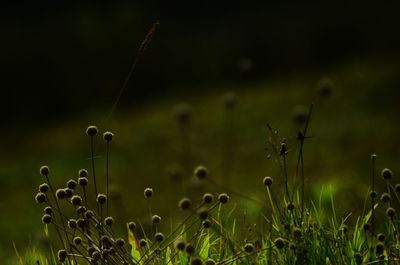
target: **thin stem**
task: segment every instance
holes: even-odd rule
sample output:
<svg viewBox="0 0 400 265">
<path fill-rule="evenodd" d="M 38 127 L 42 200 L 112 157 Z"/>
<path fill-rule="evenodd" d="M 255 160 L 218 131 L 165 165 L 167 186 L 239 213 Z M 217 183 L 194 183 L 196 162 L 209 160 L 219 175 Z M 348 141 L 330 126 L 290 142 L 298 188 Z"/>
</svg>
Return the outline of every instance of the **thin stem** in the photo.
<svg viewBox="0 0 400 265">
<path fill-rule="evenodd" d="M 107 141 L 106 154 L 106 194 L 107 198 L 106 207 L 106 215 L 109 216 L 109 183 L 109 141 Z"/>
</svg>

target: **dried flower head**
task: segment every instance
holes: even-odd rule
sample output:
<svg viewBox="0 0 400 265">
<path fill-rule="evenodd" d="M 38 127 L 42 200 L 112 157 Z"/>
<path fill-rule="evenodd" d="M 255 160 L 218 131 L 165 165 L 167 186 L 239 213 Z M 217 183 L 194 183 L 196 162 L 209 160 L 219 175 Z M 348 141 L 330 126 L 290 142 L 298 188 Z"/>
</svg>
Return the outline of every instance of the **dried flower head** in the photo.
<svg viewBox="0 0 400 265">
<path fill-rule="evenodd" d="M 91 137 L 95 136 L 98 132 L 98 128 L 96 126 L 90 125 L 92 126 L 88 126 L 86 132 L 87 135 Z"/>
<path fill-rule="evenodd" d="M 41 192 L 40 192 L 36 194 L 35 198 L 36 202 L 40 204 L 45 202 L 46 200 L 46 194 Z"/>
<path fill-rule="evenodd" d="M 74 190 L 76 188 L 77 184 L 77 182 L 75 180 L 71 179 L 67 181 L 66 185 L 69 189 Z"/>
<path fill-rule="evenodd" d="M 65 193 L 65 198 L 71 198 L 73 194 L 73 190 L 68 188 L 66 188 L 64 189 Z"/>
<path fill-rule="evenodd" d="M 380 232 L 377 236 L 378 241 L 383 242 L 385 241 L 385 234 L 381 233 Z"/>
<path fill-rule="evenodd" d="M 179 240 L 176 240 L 174 244 L 177 250 L 178 249 L 179 251 L 183 251 L 184 250 L 186 245 L 184 241 L 181 239 L 177 239 Z"/>
<path fill-rule="evenodd" d="M 237 95 L 233 92 L 228 92 L 224 94 L 223 99 L 225 108 L 230 109 L 234 109 L 237 104 L 238 99 Z"/>
<path fill-rule="evenodd" d="M 117 238 L 115 242 L 117 246 L 122 247 L 126 244 L 125 243 L 124 239 L 120 238 Z"/>
<path fill-rule="evenodd" d="M 383 254 L 384 250 L 384 244 L 382 242 L 378 242 L 376 245 L 376 246 L 375 250 L 377 255 L 379 255 Z"/>
<path fill-rule="evenodd" d="M 139 246 L 143 248 L 144 247 L 147 245 L 147 241 L 144 239 L 140 239 L 139 242 Z"/>
<path fill-rule="evenodd" d="M 50 214 L 50 216 L 53 212 L 52 208 L 50 206 L 46 206 L 48 207 L 45 207 L 43 211 L 44 211 L 45 214 Z"/>
<path fill-rule="evenodd" d="M 377 192 L 373 190 L 374 191 L 370 191 L 369 196 L 372 198 L 376 198 L 377 196 Z"/>
<path fill-rule="evenodd" d="M 284 239 L 283 239 L 279 237 L 274 240 L 274 245 L 279 249 L 281 249 L 285 247 L 285 243 Z"/>
<path fill-rule="evenodd" d="M 211 202 L 215 199 L 214 198 L 213 194 L 209 193 L 205 193 L 202 198 L 203 202 L 208 204 L 213 203 Z"/>
<path fill-rule="evenodd" d="M 225 193 L 221 193 L 218 197 L 219 202 L 223 204 L 226 204 L 228 202 L 229 198 L 229 196 Z"/>
<path fill-rule="evenodd" d="M 74 219 L 70 219 L 68 222 L 68 227 L 72 229 L 75 229 L 77 226 L 77 221 Z"/>
<path fill-rule="evenodd" d="M 49 185 L 46 183 L 44 183 L 39 186 L 39 191 L 43 193 L 46 193 L 49 189 Z"/>
<path fill-rule="evenodd" d="M 79 185 L 83 187 L 87 185 L 88 183 L 88 179 L 85 177 L 79 177 L 78 180 Z"/>
<path fill-rule="evenodd" d="M 271 177 L 268 176 L 263 179 L 263 183 L 264 185 L 269 187 L 270 186 L 272 185 L 273 181 Z"/>
<path fill-rule="evenodd" d="M 132 221 L 128 223 L 128 227 L 130 231 L 131 229 L 132 233 L 136 228 L 136 223 Z"/>
<path fill-rule="evenodd" d="M 194 176 L 201 180 L 201 179 L 205 179 L 208 175 L 208 171 L 207 168 L 201 165 L 199 166 L 197 166 L 194 171 Z"/>
<path fill-rule="evenodd" d="M 107 199 L 106 195 L 102 194 L 98 194 L 96 200 L 98 204 L 102 205 L 106 203 Z"/>
<path fill-rule="evenodd" d="M 88 175 L 88 171 L 85 169 L 80 169 L 78 172 L 78 176 L 82 178 L 86 178 Z"/>
<path fill-rule="evenodd" d="M 72 204 L 76 206 L 79 206 L 81 204 L 82 200 L 82 198 L 78 195 L 74 195 L 73 197 L 72 195 L 71 202 Z"/>
<path fill-rule="evenodd" d="M 201 259 L 202 258 L 196 257 L 195 257 L 191 259 L 191 263 L 189 264 L 194 265 L 202 265 L 203 263 Z"/>
<path fill-rule="evenodd" d="M 393 218 L 395 215 L 395 209 L 391 207 L 389 207 L 386 211 L 386 213 L 389 218 Z"/>
<path fill-rule="evenodd" d="M 153 189 L 151 188 L 146 188 L 144 191 L 144 197 L 147 198 L 151 198 L 153 194 Z"/>
<path fill-rule="evenodd" d="M 42 221 L 44 224 L 48 224 L 51 223 L 52 219 L 51 215 L 49 214 L 44 214 L 42 217 Z"/>
<path fill-rule="evenodd" d="M 388 203 L 391 199 L 391 197 L 389 193 L 384 193 L 380 196 L 382 197 L 380 198 L 383 202 Z"/>
<path fill-rule="evenodd" d="M 77 236 L 73 238 L 73 242 L 75 246 L 76 244 L 76 246 L 81 244 L 82 240 L 82 238 L 78 236 Z"/>
<path fill-rule="evenodd" d="M 114 221 L 113 217 L 109 216 L 104 219 L 104 223 L 108 226 L 111 226 L 112 225 Z"/>
<path fill-rule="evenodd" d="M 207 209 L 202 208 L 202 210 L 201 208 L 198 212 L 198 215 L 200 219 L 200 220 L 204 220 L 208 218 L 209 214 Z"/>
<path fill-rule="evenodd" d="M 56 191 L 56 195 L 57 199 L 61 200 L 65 198 L 66 198 L 66 193 L 64 189 L 59 189 Z"/>
<path fill-rule="evenodd" d="M 174 114 L 174 115 L 176 119 L 179 123 L 184 124 L 188 123 L 190 121 L 191 113 L 191 106 L 185 103 L 181 103 L 174 106 L 173 110 Z"/>
<path fill-rule="evenodd" d="M 193 255 L 195 251 L 195 247 L 190 243 L 186 244 L 185 250 L 187 254 L 191 256 L 192 255 Z"/>
<path fill-rule="evenodd" d="M 164 234 L 160 232 L 159 232 L 155 234 L 154 238 L 156 242 L 161 243 L 164 239 Z"/>
<path fill-rule="evenodd" d="M 252 243 L 249 243 L 245 244 L 243 248 L 246 253 L 252 253 L 254 250 L 254 245 Z"/>
<path fill-rule="evenodd" d="M 64 249 L 60 249 L 57 254 L 58 258 L 58 259 L 61 263 L 64 262 L 67 256 L 68 255 L 66 250 Z"/>
<path fill-rule="evenodd" d="M 212 225 L 212 223 L 210 219 L 205 219 L 202 223 L 203 227 L 207 229 L 211 227 Z"/>
<path fill-rule="evenodd" d="M 152 223 L 157 225 L 160 224 L 161 220 L 161 217 L 158 215 L 153 215 L 152 218 Z"/>
<path fill-rule="evenodd" d="M 179 205 L 178 203 L 180 209 L 182 210 L 186 210 L 190 209 L 191 205 L 191 200 L 188 198 L 183 198 L 179 201 Z"/>
<path fill-rule="evenodd" d="M 107 142 L 108 142 L 112 141 L 114 134 L 112 132 L 108 132 L 108 131 L 103 134 L 103 139 Z"/>
<path fill-rule="evenodd" d="M 217 263 L 212 259 L 208 259 L 205 261 L 205 265 L 214 265 Z"/>
<path fill-rule="evenodd" d="M 381 176 L 386 180 L 388 180 L 392 178 L 393 174 L 391 170 L 387 168 L 384 168 L 381 173 Z"/>
<path fill-rule="evenodd" d="M 39 172 L 40 170 L 40 174 L 44 176 L 48 176 L 49 174 L 49 167 L 45 165 L 43 166 L 41 166 Z"/>
</svg>

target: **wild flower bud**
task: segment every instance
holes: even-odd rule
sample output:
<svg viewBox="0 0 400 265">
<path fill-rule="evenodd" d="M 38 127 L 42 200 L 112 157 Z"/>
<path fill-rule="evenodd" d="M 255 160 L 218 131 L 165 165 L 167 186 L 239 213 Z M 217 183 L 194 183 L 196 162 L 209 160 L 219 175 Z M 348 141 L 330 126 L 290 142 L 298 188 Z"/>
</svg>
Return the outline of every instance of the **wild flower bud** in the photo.
<svg viewBox="0 0 400 265">
<path fill-rule="evenodd" d="M 84 214 L 85 218 L 88 219 L 92 219 L 90 218 L 94 217 L 94 212 L 91 210 L 87 210 Z"/>
<path fill-rule="evenodd" d="M 246 244 L 245 244 L 243 248 L 246 253 L 251 253 L 254 251 L 254 247 L 253 244 L 249 243 L 248 243 Z"/>
<path fill-rule="evenodd" d="M 79 206 L 81 204 L 82 200 L 82 198 L 78 195 L 74 195 L 73 197 L 72 195 L 71 202 L 74 206 Z"/>
<path fill-rule="evenodd" d="M 123 247 L 125 243 L 124 239 L 120 238 L 117 238 L 115 242 L 117 246 L 122 247 Z"/>
<path fill-rule="evenodd" d="M 386 211 L 386 213 L 389 218 L 393 218 L 395 215 L 395 209 L 391 207 L 389 207 Z"/>
<path fill-rule="evenodd" d="M 380 232 L 377 236 L 378 241 L 383 242 L 385 241 L 385 234 L 381 233 Z"/>
<path fill-rule="evenodd" d="M 202 260 L 198 257 L 193 258 L 191 259 L 191 263 L 189 264 L 194 265 L 201 265 L 203 264 Z"/>
<path fill-rule="evenodd" d="M 45 207 L 43 211 L 44 211 L 45 214 L 47 214 L 51 215 L 53 212 L 52 208 L 50 206 L 46 206 L 48 207 Z"/>
<path fill-rule="evenodd" d="M 268 176 L 263 179 L 263 183 L 264 185 L 269 187 L 270 186 L 272 185 L 273 181 L 271 177 Z"/>
<path fill-rule="evenodd" d="M 279 237 L 274 240 L 274 245 L 279 249 L 281 249 L 285 247 L 285 243 L 284 239 L 283 239 Z"/>
<path fill-rule="evenodd" d="M 79 245 L 80 245 L 82 241 L 81 237 L 77 236 L 73 238 L 73 241 L 74 245 L 78 246 Z"/>
<path fill-rule="evenodd" d="M 376 154 L 372 154 L 371 157 L 372 162 L 373 161 L 376 160 L 377 156 Z"/>
<path fill-rule="evenodd" d="M 229 198 L 229 196 L 225 193 L 223 193 L 219 195 L 218 198 L 219 202 L 223 204 L 226 204 L 228 202 Z"/>
<path fill-rule="evenodd" d="M 290 202 L 287 204 L 287 208 L 289 211 L 293 211 L 295 208 L 294 204 Z"/>
<path fill-rule="evenodd" d="M 56 195 L 57 199 L 61 200 L 65 198 L 66 197 L 66 193 L 64 189 L 59 189 L 56 191 Z"/>
<path fill-rule="evenodd" d="M 164 240 L 164 236 L 163 233 L 157 232 L 159 233 L 156 233 L 154 237 L 156 242 L 160 243 Z"/>
<path fill-rule="evenodd" d="M 179 202 L 179 208 L 182 210 L 186 210 L 190 209 L 191 205 L 191 200 L 188 198 L 182 198 Z"/>
<path fill-rule="evenodd" d="M 108 131 L 103 134 L 103 139 L 107 142 L 108 142 L 112 141 L 114 134 L 112 132 L 108 132 Z"/>
<path fill-rule="evenodd" d="M 175 244 L 176 249 L 180 250 L 178 251 L 182 251 L 184 250 L 186 245 L 184 241 L 181 239 L 177 239 L 179 240 L 175 241 L 174 246 Z"/>
<path fill-rule="evenodd" d="M 36 194 L 35 198 L 36 202 L 40 204 L 45 202 L 46 200 L 46 195 L 44 193 L 40 192 Z"/>
<path fill-rule="evenodd" d="M 392 178 L 393 174 L 391 170 L 387 168 L 384 168 L 381 173 L 382 177 L 386 180 L 388 180 Z"/>
<path fill-rule="evenodd" d="M 395 189 L 397 193 L 398 191 L 400 194 L 400 183 L 399 183 L 395 185 Z"/>
<path fill-rule="evenodd" d="M 90 246 L 87 248 L 87 252 L 90 257 L 96 249 L 92 246 Z"/>
<path fill-rule="evenodd" d="M 113 217 L 109 216 L 104 219 L 104 223 L 108 226 L 111 226 L 112 225 L 114 221 Z"/>
<path fill-rule="evenodd" d="M 152 218 L 152 223 L 156 225 L 160 224 L 161 220 L 161 217 L 158 215 L 153 215 Z"/>
<path fill-rule="evenodd" d="M 66 188 L 64 189 L 65 193 L 65 198 L 71 198 L 73 194 L 73 190 L 68 188 Z"/>
<path fill-rule="evenodd" d="M 101 241 L 104 245 L 110 244 L 109 243 L 111 242 L 110 237 L 106 236 L 108 235 L 103 235 L 103 237 L 102 235 L 100 239 Z"/>
<path fill-rule="evenodd" d="M 382 197 L 380 198 L 383 202 L 388 203 L 391 199 L 391 197 L 389 193 L 384 193 L 380 196 Z"/>
<path fill-rule="evenodd" d="M 97 262 L 97 261 L 101 259 L 102 256 L 100 252 L 96 250 L 92 253 L 92 257 L 93 261 Z"/>
<path fill-rule="evenodd" d="M 78 181 L 79 185 L 83 187 L 87 185 L 88 183 L 88 179 L 85 177 L 81 177 L 77 179 L 79 180 Z"/>
<path fill-rule="evenodd" d="M 375 249 L 377 255 L 379 255 L 383 254 L 384 250 L 384 244 L 382 242 L 378 242 Z"/>
<path fill-rule="evenodd" d="M 204 264 L 207 265 L 214 265 L 217 263 L 212 259 L 207 259 Z"/>
<path fill-rule="evenodd" d="M 68 227 L 72 229 L 75 229 L 77 226 L 77 221 L 74 219 L 70 219 L 68 222 Z"/>
<path fill-rule="evenodd" d="M 76 188 L 77 184 L 77 182 L 75 180 L 71 179 L 69 180 L 68 180 L 66 184 L 69 189 L 74 190 Z"/>
<path fill-rule="evenodd" d="M 128 223 L 128 227 L 130 231 L 131 229 L 132 233 L 136 228 L 136 226 L 135 222 L 132 221 Z"/>
<path fill-rule="evenodd" d="M 64 262 L 67 256 L 67 251 L 65 249 L 61 249 L 59 250 L 57 256 L 58 254 L 58 260 L 62 263 Z"/>
<path fill-rule="evenodd" d="M 293 234 L 294 236 L 297 240 L 301 238 L 302 236 L 302 232 L 300 228 L 296 227 L 293 229 Z"/>
<path fill-rule="evenodd" d="M 208 175 L 208 171 L 206 167 L 205 169 L 205 167 L 201 165 L 197 167 L 196 168 L 194 171 L 194 176 L 195 176 L 199 179 L 205 179 Z"/>
<path fill-rule="evenodd" d="M 101 205 L 105 204 L 107 200 L 107 199 L 106 195 L 102 194 L 98 194 L 96 199 L 97 203 L 99 203 Z"/>
<path fill-rule="evenodd" d="M 91 137 L 95 136 L 98 132 L 98 128 L 97 127 L 92 125 L 93 126 L 88 126 L 86 132 L 87 135 Z"/>
<path fill-rule="evenodd" d="M 85 227 L 86 223 L 85 219 L 81 218 L 80 217 L 77 221 L 77 224 L 79 228 L 83 229 Z"/>
<path fill-rule="evenodd" d="M 44 176 L 48 176 L 49 174 L 49 167 L 45 165 L 45 166 L 40 167 L 40 174 Z"/>
<path fill-rule="evenodd" d="M 212 203 L 212 202 L 214 198 L 213 194 L 209 193 L 205 193 L 203 196 L 203 202 L 208 204 Z"/>
<path fill-rule="evenodd" d="M 147 243 L 148 242 L 144 239 L 140 239 L 139 242 L 139 246 L 143 248 L 146 247 Z"/>
<path fill-rule="evenodd" d="M 190 243 L 186 244 L 185 250 L 187 254 L 191 256 L 192 255 L 194 254 L 195 250 L 194 246 Z"/>
<path fill-rule="evenodd" d="M 211 220 L 207 219 L 205 219 L 202 223 L 203 227 L 207 229 L 211 227 L 212 225 L 212 224 Z"/>
<path fill-rule="evenodd" d="M 376 198 L 377 196 L 377 192 L 373 190 L 374 191 L 370 191 L 369 196 L 372 198 Z"/>
<path fill-rule="evenodd" d="M 204 220 L 208 218 L 208 210 L 206 209 L 202 209 L 198 211 L 198 215 L 200 219 L 200 220 Z"/>
<path fill-rule="evenodd" d="M 46 183 L 44 183 L 39 186 L 39 191 L 43 193 L 46 193 L 49 189 L 49 185 Z"/>
<path fill-rule="evenodd" d="M 44 224 L 48 224 L 51 223 L 52 219 L 51 215 L 49 214 L 44 214 L 42 217 L 42 221 Z"/>
<path fill-rule="evenodd" d="M 86 208 L 83 206 L 79 206 L 76 210 L 78 214 L 84 214 L 86 212 Z"/>
<path fill-rule="evenodd" d="M 82 178 L 86 178 L 88 175 L 88 171 L 85 169 L 80 169 L 78 172 L 78 176 Z"/>
<path fill-rule="evenodd" d="M 144 191 L 144 197 L 147 198 L 151 198 L 153 194 L 153 189 L 149 188 L 146 188 Z"/>
</svg>

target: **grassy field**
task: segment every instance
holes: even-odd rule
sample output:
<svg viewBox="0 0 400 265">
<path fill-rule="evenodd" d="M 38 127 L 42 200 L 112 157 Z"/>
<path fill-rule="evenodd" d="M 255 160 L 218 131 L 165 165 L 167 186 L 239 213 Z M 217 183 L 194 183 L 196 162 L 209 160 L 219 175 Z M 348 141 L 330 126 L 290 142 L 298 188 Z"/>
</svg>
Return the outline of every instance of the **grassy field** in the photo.
<svg viewBox="0 0 400 265">
<path fill-rule="evenodd" d="M 397 121 L 400 110 L 398 105 L 400 78 L 396 60 L 389 62 L 374 58 L 368 60 L 342 64 L 325 73 L 303 73 L 267 80 L 238 84 L 219 84 L 218 89 L 208 88 L 203 94 L 199 88 L 196 93 L 156 101 L 140 109 L 117 111 L 108 123 L 103 122 L 108 111 L 87 113 L 66 121 L 56 121 L 49 125 L 23 129 L 8 133 L 1 156 L 0 177 L 1 194 L 0 208 L 3 213 L 0 223 L 1 232 L 0 255 L 5 260 L 14 257 L 13 242 L 22 254 L 28 245 L 40 245 L 43 240 L 43 226 L 40 221 L 42 213 L 34 200 L 38 185 L 44 181 L 38 170 L 41 165 L 50 165 L 52 182 L 57 186 L 64 185 L 69 178 L 77 178 L 77 173 L 80 168 L 90 169 L 90 142 L 85 133 L 86 126 L 96 124 L 102 133 L 108 129 L 116 135 L 111 143 L 110 172 L 113 192 L 121 197 L 111 213 L 116 216 L 116 226 L 123 227 L 126 221 L 133 220 L 138 223 L 147 223 L 148 211 L 143 198 L 143 188 L 152 187 L 154 191 L 153 211 L 167 220 L 162 227 L 167 230 L 180 214 L 177 205 L 178 200 L 184 196 L 200 194 L 204 191 L 219 193 L 227 190 L 207 182 L 200 185 L 191 178 L 194 167 L 200 164 L 207 166 L 211 179 L 229 188 L 260 200 L 265 200 L 265 189 L 262 183 L 263 178 L 268 175 L 274 178 L 278 187 L 283 187 L 279 174 L 279 166 L 274 159 L 267 159 L 268 123 L 278 130 L 281 138 L 285 137 L 288 148 L 289 181 L 298 186 L 299 180 L 294 181 L 292 174 L 297 157 L 298 147 L 295 137 L 301 127 L 293 121 L 293 114 L 315 103 L 309 131 L 312 138 L 307 139 L 305 148 L 306 190 L 310 198 L 318 198 L 322 186 L 332 191 L 340 218 L 346 216 L 350 212 L 361 213 L 369 187 L 370 157 L 372 153 L 378 153 L 377 170 L 388 167 L 396 174 L 399 170 L 400 144 L 397 139 L 400 132 L 400 125 Z M 256 222 L 261 208 L 257 205 L 232 194 L 230 203 L 237 216 L 244 216 L 244 205 L 250 222 Z M 99 189 L 105 191 L 105 145 L 99 136 L 95 143 L 95 159 L 100 182 Z M 190 105 L 190 122 L 185 125 L 184 132 L 174 116 L 174 106 L 182 101 Z M 321 97 L 316 85 L 318 80 L 326 74 L 334 83 L 331 97 Z M 238 98 L 236 107 L 231 110 L 225 108 L 221 91 L 234 91 Z M 171 178 L 171 172 L 181 171 L 185 188 Z M 123 229 L 116 231 L 123 236 Z"/>
</svg>

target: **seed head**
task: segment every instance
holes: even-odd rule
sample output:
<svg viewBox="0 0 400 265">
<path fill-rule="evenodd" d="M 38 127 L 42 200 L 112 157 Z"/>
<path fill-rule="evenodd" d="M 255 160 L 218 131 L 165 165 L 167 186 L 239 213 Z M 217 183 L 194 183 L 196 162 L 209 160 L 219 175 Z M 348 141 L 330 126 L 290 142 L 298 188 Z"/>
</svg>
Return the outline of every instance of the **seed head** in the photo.
<svg viewBox="0 0 400 265">
<path fill-rule="evenodd" d="M 65 197 L 66 199 L 66 193 L 64 189 L 58 189 L 56 192 L 56 197 L 60 200 L 64 199 Z"/>
<path fill-rule="evenodd" d="M 49 174 L 49 167 L 45 165 L 41 167 L 40 168 L 40 174 L 44 176 L 48 176 Z"/>
<path fill-rule="evenodd" d="M 88 179 L 85 177 L 79 177 L 78 180 L 79 185 L 83 187 L 87 185 L 88 183 Z"/>
<path fill-rule="evenodd" d="M 393 218 L 395 215 L 395 209 L 391 207 L 389 207 L 386 211 L 386 213 L 389 218 Z"/>
<path fill-rule="evenodd" d="M 144 197 L 147 198 L 151 198 L 153 194 L 153 189 L 151 188 L 146 188 L 144 191 Z"/>
<path fill-rule="evenodd" d="M 296 227 L 293 229 L 293 234 L 294 236 L 297 240 L 301 238 L 302 236 L 302 232 L 300 228 Z"/>
<path fill-rule="evenodd" d="M 67 251 L 64 249 L 60 249 L 58 252 L 58 259 L 61 263 L 64 262 L 67 256 Z"/>
<path fill-rule="evenodd" d="M 81 218 L 80 217 L 77 221 L 77 224 L 79 228 L 83 229 L 85 227 L 86 223 L 85 219 Z"/>
<path fill-rule="evenodd" d="M 108 131 L 103 134 L 103 139 L 107 142 L 108 142 L 112 141 L 114 134 L 110 132 L 109 133 Z"/>
<path fill-rule="evenodd" d="M 397 193 L 398 191 L 400 194 L 400 183 L 399 183 L 395 185 L 395 189 Z"/>
<path fill-rule="evenodd" d="M 382 197 L 380 198 L 383 202 L 388 203 L 391 199 L 391 197 L 389 193 L 384 193 L 380 196 Z"/>
<path fill-rule="evenodd" d="M 159 232 L 157 233 L 156 233 L 154 237 L 156 242 L 161 243 L 164 239 L 164 234 Z"/>
<path fill-rule="evenodd" d="M 90 125 L 92 126 L 88 126 L 86 132 L 87 135 L 91 137 L 95 136 L 98 132 L 98 128 L 96 126 Z"/>
<path fill-rule="evenodd" d="M 185 250 L 187 254 L 191 256 L 192 255 L 194 254 L 195 250 L 194 246 L 190 243 L 186 244 Z"/>
<path fill-rule="evenodd" d="M 66 188 L 64 189 L 65 193 L 65 198 L 71 198 L 73 194 L 73 190 L 68 188 Z"/>
<path fill-rule="evenodd" d="M 191 263 L 189 264 L 194 265 L 201 265 L 203 264 L 202 260 L 198 257 L 193 258 L 191 259 Z"/>
<path fill-rule="evenodd" d="M 205 265 L 214 265 L 217 263 L 212 259 L 208 259 L 205 261 Z"/>
<path fill-rule="evenodd" d="M 243 248 L 246 253 L 252 253 L 254 250 L 254 245 L 250 243 L 246 243 L 248 244 L 245 244 Z"/>
<path fill-rule="evenodd" d="M 225 93 L 225 94 L 223 98 L 224 104 L 224 105 L 226 109 L 231 109 L 235 108 L 236 105 L 238 100 L 237 95 L 233 92 L 229 92 Z"/>
<path fill-rule="evenodd" d="M 112 225 L 114 221 L 113 217 L 109 216 L 104 219 L 104 223 L 108 226 L 111 226 Z"/>
<path fill-rule="evenodd" d="M 109 239 L 111 238 L 106 235 L 102 235 L 104 236 L 101 236 L 101 242 L 105 245 L 106 245 L 110 244 L 111 240 Z"/>
<path fill-rule="evenodd" d="M 48 207 L 45 207 L 43 211 L 44 211 L 45 214 L 47 214 L 51 215 L 53 212 L 52 208 L 50 206 L 46 206 Z"/>
<path fill-rule="evenodd" d="M 84 214 L 86 212 L 86 208 L 83 206 L 79 206 L 76 210 L 78 214 Z"/>
<path fill-rule="evenodd" d="M 77 236 L 73 238 L 73 241 L 74 245 L 80 245 L 82 241 L 81 237 Z"/>
<path fill-rule="evenodd" d="M 201 221 L 202 220 L 203 220 L 207 219 L 209 214 L 208 215 L 208 210 L 203 208 L 204 209 L 200 209 L 198 212 L 198 215 Z"/>
<path fill-rule="evenodd" d="M 229 198 L 229 196 L 225 193 L 223 193 L 219 195 L 218 198 L 219 202 L 223 204 L 226 204 L 228 202 Z"/>
<path fill-rule="evenodd" d="M 77 182 L 75 180 L 71 179 L 69 180 L 68 180 L 66 184 L 69 189 L 74 190 L 76 188 L 77 184 Z"/>
<path fill-rule="evenodd" d="M 49 185 L 46 183 L 44 183 L 39 186 L 39 191 L 43 193 L 46 193 L 49 189 Z"/>
<path fill-rule="evenodd" d="M 35 198 L 36 202 L 40 204 L 45 202 L 46 200 L 46 194 L 41 192 L 40 192 L 36 194 Z"/>
<path fill-rule="evenodd" d="M 48 224 L 51 223 L 52 219 L 51 215 L 49 214 L 44 214 L 42 217 L 42 221 L 44 224 Z"/>
<path fill-rule="evenodd" d="M 107 200 L 107 199 L 106 195 L 102 194 L 98 194 L 97 197 L 96 201 L 101 205 L 105 204 Z"/>
<path fill-rule="evenodd" d="M 285 243 L 284 239 L 283 239 L 279 237 L 274 240 L 274 245 L 279 249 L 281 249 L 285 247 Z"/>
<path fill-rule="evenodd" d="M 202 224 L 204 228 L 208 229 L 209 228 L 212 226 L 212 223 L 210 219 L 205 219 L 207 220 L 204 220 Z"/>
<path fill-rule="evenodd" d="M 160 224 L 161 220 L 161 217 L 158 215 L 153 215 L 152 218 L 152 223 L 156 225 Z"/>
<path fill-rule="evenodd" d="M 191 113 L 191 109 L 190 105 L 183 103 L 176 105 L 173 110 L 174 114 L 175 117 L 178 122 L 182 124 L 186 124 L 190 121 Z"/>
<path fill-rule="evenodd" d="M 125 243 L 124 239 L 120 238 L 117 238 L 115 242 L 117 246 L 122 247 L 123 247 Z"/>
<path fill-rule="evenodd" d="M 377 196 L 377 192 L 373 190 L 374 191 L 370 191 L 369 196 L 372 198 L 376 198 Z"/>
<path fill-rule="evenodd" d="M 290 202 L 287 204 L 287 208 L 289 211 L 293 211 L 295 208 L 294 204 Z"/>
<path fill-rule="evenodd" d="M 263 179 L 263 183 L 264 185 L 269 187 L 270 186 L 272 185 L 273 181 L 271 177 L 268 176 Z"/>
<path fill-rule="evenodd" d="M 86 219 L 90 219 L 94 216 L 94 212 L 91 210 L 87 210 L 84 214 L 84 215 Z"/>
<path fill-rule="evenodd" d="M 385 238 L 385 234 L 381 233 L 380 232 L 377 236 L 378 241 L 383 242 L 384 242 Z"/>
<path fill-rule="evenodd" d="M 95 260 L 95 262 L 101 259 L 101 253 L 99 251 L 95 250 L 92 254 L 92 258 L 94 262 Z"/>
<path fill-rule="evenodd" d="M 207 168 L 201 165 L 197 167 L 196 167 L 194 171 L 194 176 L 201 180 L 202 179 L 206 179 L 204 178 L 208 177 L 208 172 Z"/>
<path fill-rule="evenodd" d="M 191 205 L 191 201 L 190 199 L 185 197 L 186 198 L 182 198 L 179 202 L 179 208 L 182 210 L 186 210 L 190 209 Z"/>
<path fill-rule="evenodd" d="M 375 250 L 377 255 L 379 255 L 383 254 L 384 250 L 384 244 L 382 242 L 378 242 L 376 246 L 376 249 Z"/>
<path fill-rule="evenodd" d="M 175 244 L 176 249 L 180 250 L 178 251 L 182 251 L 184 250 L 186 245 L 184 241 L 181 239 L 177 239 L 179 240 L 175 241 L 174 246 Z"/>
<path fill-rule="evenodd" d="M 78 176 L 82 178 L 86 178 L 88 175 L 88 171 L 85 169 L 80 169 L 78 172 Z"/>
<path fill-rule="evenodd" d="M 372 162 L 373 161 L 376 160 L 377 156 L 376 154 L 372 154 L 371 157 Z"/>
<path fill-rule="evenodd" d="M 205 193 L 203 196 L 203 202 L 208 204 L 213 203 L 211 202 L 215 199 L 214 198 L 213 194 L 209 193 Z"/>
<path fill-rule="evenodd" d="M 387 168 L 384 168 L 381 173 L 381 176 L 386 180 L 388 180 L 392 178 L 393 174 L 391 170 Z"/>
<path fill-rule="evenodd" d="M 78 195 L 74 195 L 73 197 L 72 195 L 71 202 L 72 204 L 76 206 L 79 206 L 81 204 L 82 200 L 82 198 Z"/>
<path fill-rule="evenodd" d="M 130 231 L 131 229 L 132 233 L 136 228 L 136 223 L 132 221 L 128 223 L 128 227 Z"/>
<path fill-rule="evenodd" d="M 139 246 L 143 248 L 144 247 L 147 245 L 147 241 L 144 239 L 140 239 L 139 242 Z"/>
</svg>

